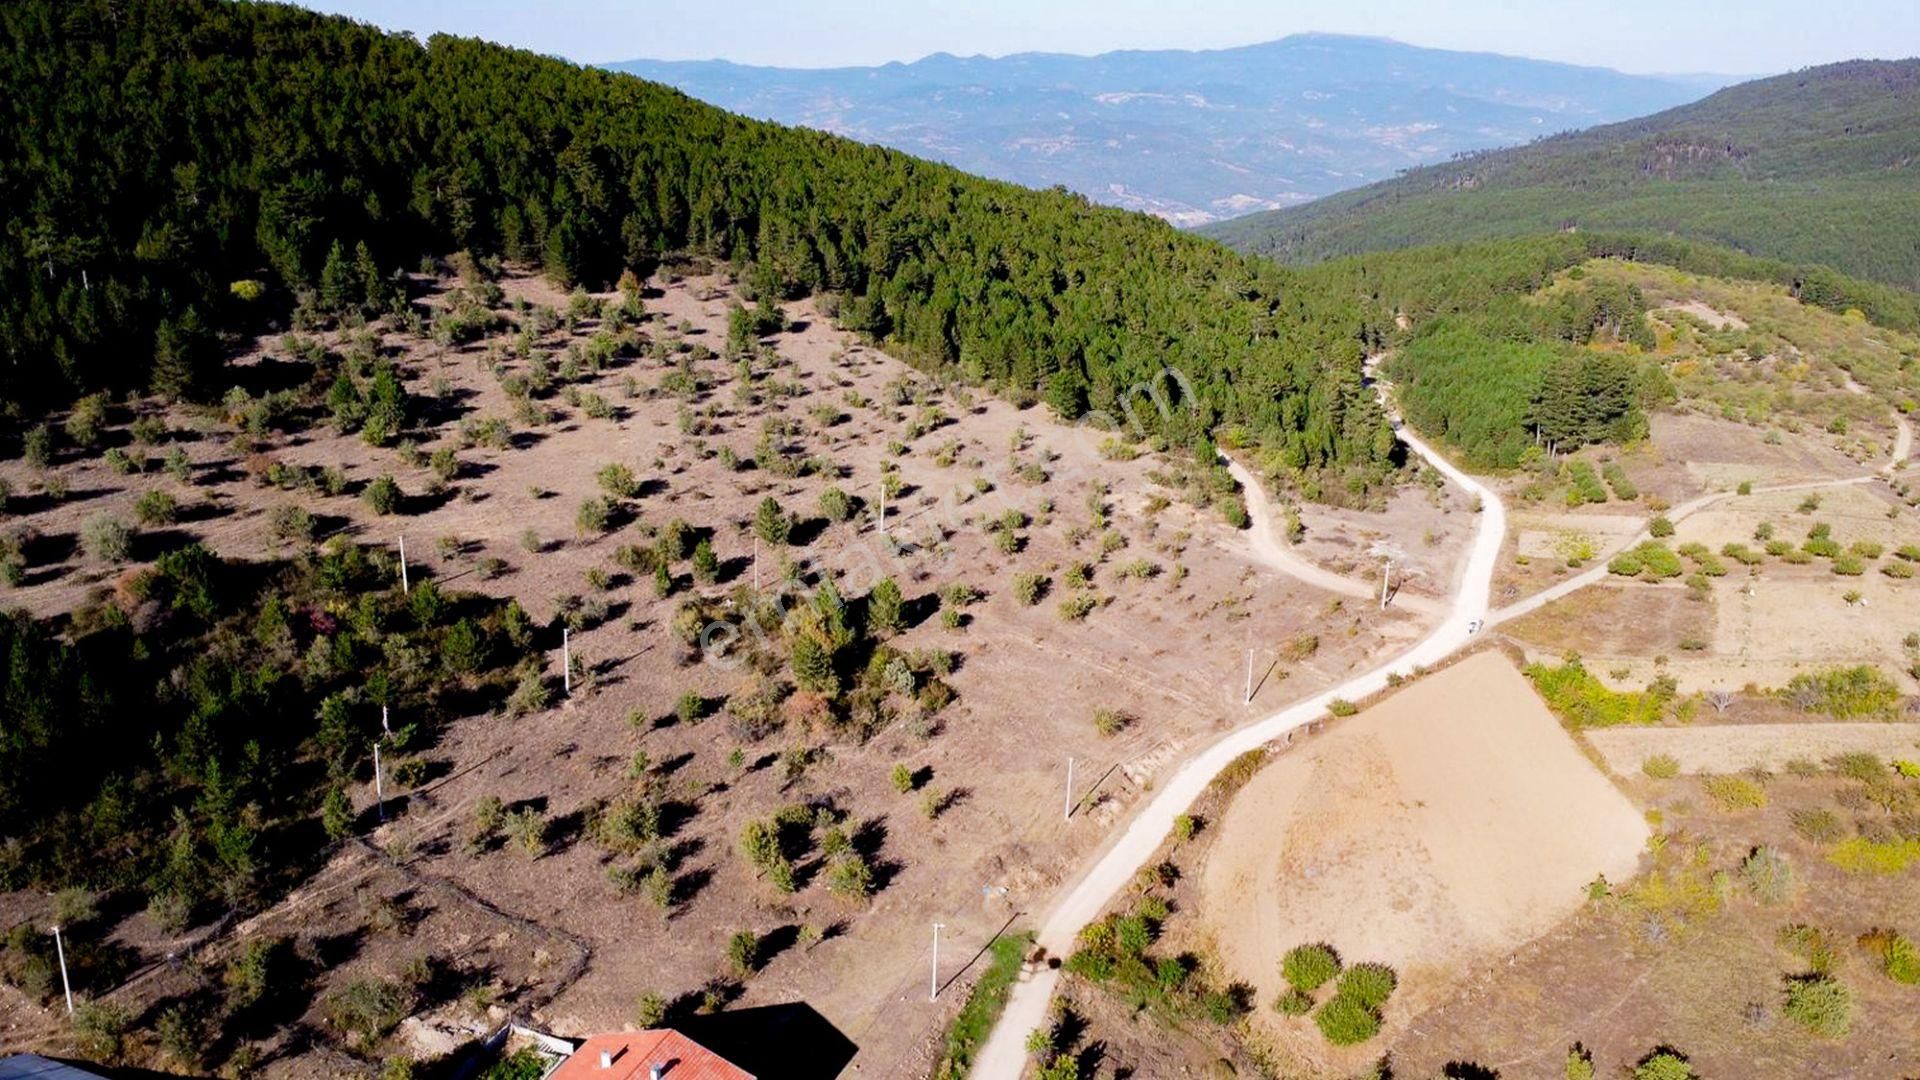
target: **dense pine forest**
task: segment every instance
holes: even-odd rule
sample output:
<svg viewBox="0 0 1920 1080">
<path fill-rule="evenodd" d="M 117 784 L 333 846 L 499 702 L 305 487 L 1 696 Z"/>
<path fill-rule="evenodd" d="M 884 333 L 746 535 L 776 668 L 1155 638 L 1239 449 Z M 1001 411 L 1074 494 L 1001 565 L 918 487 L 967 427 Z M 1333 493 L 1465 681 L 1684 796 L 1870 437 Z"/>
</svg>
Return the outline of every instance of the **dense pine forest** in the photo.
<svg viewBox="0 0 1920 1080">
<path fill-rule="evenodd" d="M 1175 409 L 1181 441 L 1227 418 L 1250 425 L 1306 467 L 1380 471 L 1391 442 L 1359 380 L 1352 303 L 1290 286 L 1286 274 L 1140 215 L 1096 208 L 1065 191 L 1033 192 L 838 138 L 736 118 L 657 85 L 471 40 L 417 40 L 288 7 L 171 0 L 36 2 L 0 11 L 8 102 L 0 135 L 14 150 L 0 166 L 0 196 L 13 211 L 0 261 L 0 396 L 18 411 L 103 387 L 192 397 L 219 394 L 223 332 L 258 325 L 317 293 L 349 295 L 373 307 L 400 302 L 381 283 L 428 252 L 462 249 L 540 266 L 562 283 L 600 287 L 677 252 L 743 265 L 763 294 L 838 293 L 841 319 L 924 365 L 1068 407 L 1116 410 L 1128 389 L 1171 367 L 1191 379 L 1195 410 Z"/>
<path fill-rule="evenodd" d="M 1235 219 L 1202 230 L 1241 249 L 1299 262 L 1392 248 L 1520 235 L 1557 229 L 1642 230 L 1720 244 L 1766 257 L 1831 266 L 1850 274 L 1911 289 L 1920 287 L 1920 171 L 1920 60 L 1844 62 L 1740 84 L 1689 105 L 1635 120 L 1554 136 L 1528 145 L 1469 155 L 1294 208 Z"/>
</svg>

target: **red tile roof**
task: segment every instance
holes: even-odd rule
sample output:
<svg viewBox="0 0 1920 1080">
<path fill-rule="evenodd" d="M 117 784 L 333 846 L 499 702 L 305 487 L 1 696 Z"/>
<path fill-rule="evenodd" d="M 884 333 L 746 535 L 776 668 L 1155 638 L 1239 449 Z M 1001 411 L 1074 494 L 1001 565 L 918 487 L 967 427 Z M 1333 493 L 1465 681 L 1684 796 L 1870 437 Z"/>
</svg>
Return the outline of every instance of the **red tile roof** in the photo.
<svg viewBox="0 0 1920 1080">
<path fill-rule="evenodd" d="M 549 1076 L 549 1080 L 651 1080 L 650 1067 L 656 1064 L 665 1066 L 661 1080 L 756 1080 L 753 1076 L 677 1032 L 669 1029 L 649 1029 L 640 1031 L 596 1035 L 587 1040 Z M 602 1051 L 612 1054 L 611 1068 L 601 1068 Z"/>
</svg>

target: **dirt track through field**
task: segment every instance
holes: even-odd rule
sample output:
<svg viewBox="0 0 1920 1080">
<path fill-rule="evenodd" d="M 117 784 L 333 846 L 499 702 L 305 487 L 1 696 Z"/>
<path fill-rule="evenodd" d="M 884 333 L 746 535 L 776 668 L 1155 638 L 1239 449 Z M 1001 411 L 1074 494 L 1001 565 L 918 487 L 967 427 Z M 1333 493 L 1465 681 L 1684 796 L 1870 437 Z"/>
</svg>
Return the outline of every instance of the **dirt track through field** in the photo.
<svg viewBox="0 0 1920 1080">
<path fill-rule="evenodd" d="M 1625 776 L 1639 775 L 1647 758 L 1662 754 L 1675 758 L 1682 773 L 1732 773 L 1751 768 L 1778 770 L 1797 758 L 1818 763 L 1834 755 L 1861 751 L 1885 757 L 1920 760 L 1920 723 L 1859 723 L 1818 723 L 1699 725 L 1682 728 L 1618 728 L 1588 731 L 1585 736 L 1613 772 Z"/>
</svg>

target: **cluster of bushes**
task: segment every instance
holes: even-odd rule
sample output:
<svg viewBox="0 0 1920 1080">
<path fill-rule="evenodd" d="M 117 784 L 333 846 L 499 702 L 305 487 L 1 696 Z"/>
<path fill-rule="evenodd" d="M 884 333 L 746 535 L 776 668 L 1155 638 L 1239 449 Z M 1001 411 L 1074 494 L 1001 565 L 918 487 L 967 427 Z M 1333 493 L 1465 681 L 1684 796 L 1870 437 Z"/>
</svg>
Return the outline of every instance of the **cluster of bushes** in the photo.
<svg viewBox="0 0 1920 1080">
<path fill-rule="evenodd" d="M 1820 713 L 1838 720 L 1888 717 L 1894 714 L 1902 700 L 1901 691 L 1888 676 L 1872 665 L 1859 665 L 1795 674 L 1781 694 L 1803 712 Z"/>
<path fill-rule="evenodd" d="M 1120 993 L 1137 1008 L 1146 1008 L 1172 1019 L 1205 1019 L 1222 1025 L 1232 1023 L 1249 1012 L 1249 989 L 1239 984 L 1218 986 L 1201 970 L 1197 958 L 1189 954 L 1154 956 L 1151 950 L 1169 910 L 1165 900 L 1155 895 L 1140 896 L 1129 913 L 1113 913 L 1081 930 L 1077 948 L 1066 963 L 1067 970 Z"/>
<path fill-rule="evenodd" d="M 1608 564 L 1608 569 L 1611 574 L 1628 577 L 1643 576 L 1653 579 L 1669 579 L 1681 576 L 1686 571 L 1680 556 L 1664 544 L 1654 540 L 1649 540 L 1616 555 Z"/>
<path fill-rule="evenodd" d="M 1570 485 L 1566 497 L 1568 507 L 1576 507 L 1585 504 L 1600 504 L 1608 501 L 1608 493 L 1591 463 L 1585 460 L 1575 459 L 1568 462 L 1565 467 L 1565 476 Z"/>
<path fill-rule="evenodd" d="M 1535 663 L 1524 670 L 1551 710 L 1565 722 L 1575 727 L 1602 727 L 1651 724 L 1661 721 L 1674 697 L 1673 686 L 1659 680 L 1646 691 L 1614 691 L 1585 668 L 1577 656 L 1569 656 L 1562 664 L 1555 666 Z"/>
<path fill-rule="evenodd" d="M 1379 1033 L 1383 1007 L 1397 984 L 1397 977 L 1388 965 L 1372 963 L 1344 967 L 1335 950 L 1324 944 L 1304 944 L 1287 951 L 1280 967 L 1289 987 L 1273 1004 L 1277 1011 L 1296 1016 L 1313 1012 L 1315 1023 L 1330 1044 L 1349 1047 L 1369 1040 Z M 1316 1007 L 1316 992 L 1331 982 L 1335 991 Z"/>
</svg>

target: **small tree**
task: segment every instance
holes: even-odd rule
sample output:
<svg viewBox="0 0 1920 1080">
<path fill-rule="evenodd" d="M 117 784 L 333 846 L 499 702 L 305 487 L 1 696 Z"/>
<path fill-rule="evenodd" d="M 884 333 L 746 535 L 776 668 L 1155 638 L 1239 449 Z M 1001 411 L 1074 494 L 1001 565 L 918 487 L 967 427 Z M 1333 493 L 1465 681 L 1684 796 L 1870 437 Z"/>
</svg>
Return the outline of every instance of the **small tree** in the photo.
<svg viewBox="0 0 1920 1080">
<path fill-rule="evenodd" d="M 695 546 L 692 558 L 693 571 L 696 580 L 703 584 L 711 584 L 717 580 L 719 569 L 719 563 L 709 539 L 702 537 Z"/>
<path fill-rule="evenodd" d="M 767 496 L 758 504 L 753 525 L 754 532 L 763 542 L 777 546 L 785 545 L 788 541 L 791 529 L 791 520 L 774 496 Z"/>
<path fill-rule="evenodd" d="M 888 577 L 877 583 L 868 596 L 867 609 L 867 624 L 869 632 L 877 637 L 889 637 L 899 632 L 903 626 L 904 598 L 900 588 L 892 578 Z"/>
<path fill-rule="evenodd" d="M 758 966 L 760 945 L 760 937 L 751 930 L 741 930 L 736 932 L 729 938 L 726 949 L 726 955 L 729 966 L 736 976 L 743 979 L 754 973 Z"/>
<path fill-rule="evenodd" d="M 352 822 L 352 813 L 350 803 L 343 789 L 337 785 L 330 788 L 322 803 L 321 814 L 323 829 L 330 840 L 337 841 L 347 836 L 350 831 Z"/>
<path fill-rule="evenodd" d="M 822 512 L 829 521 L 837 523 L 849 520 L 854 512 L 851 498 L 847 493 L 836 486 L 829 486 L 820 494 L 820 504 Z"/>
<path fill-rule="evenodd" d="M 907 794 L 914 790 L 917 784 L 913 770 L 903 763 L 895 765 L 891 772 L 891 781 L 897 792 Z"/>
</svg>

